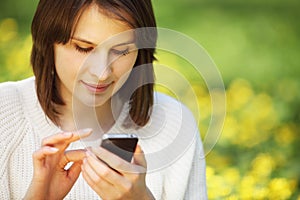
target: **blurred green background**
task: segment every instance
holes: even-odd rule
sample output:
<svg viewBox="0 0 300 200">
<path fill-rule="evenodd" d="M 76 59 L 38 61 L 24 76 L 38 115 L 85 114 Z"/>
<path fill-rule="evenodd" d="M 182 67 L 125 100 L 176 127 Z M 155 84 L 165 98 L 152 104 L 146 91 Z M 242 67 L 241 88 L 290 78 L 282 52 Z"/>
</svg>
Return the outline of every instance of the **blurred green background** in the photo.
<svg viewBox="0 0 300 200">
<path fill-rule="evenodd" d="M 217 65 L 222 75 L 226 87 L 227 99 L 227 115 L 221 136 L 213 150 L 207 157 L 207 182 L 209 199 L 300 199 L 300 169 L 299 148 L 300 100 L 300 61 L 299 57 L 300 49 L 300 1 L 292 0 L 280 0 L 266 1 L 252 0 L 248 1 L 236 0 L 153 0 L 155 10 L 159 26 L 172 29 L 190 36 L 205 48 Z M 21 79 L 32 75 L 29 62 L 31 43 L 30 24 L 38 0 L 5 0 L 1 3 L 0 14 L 0 82 Z M 198 90 L 198 101 L 201 112 L 199 127 L 203 137 L 206 132 L 210 115 L 210 108 L 209 95 L 203 82 L 192 81 L 193 86 Z M 171 63 L 184 71 L 185 63 L 174 58 Z M 163 60 L 172 59 L 171 56 L 157 55 Z"/>
</svg>

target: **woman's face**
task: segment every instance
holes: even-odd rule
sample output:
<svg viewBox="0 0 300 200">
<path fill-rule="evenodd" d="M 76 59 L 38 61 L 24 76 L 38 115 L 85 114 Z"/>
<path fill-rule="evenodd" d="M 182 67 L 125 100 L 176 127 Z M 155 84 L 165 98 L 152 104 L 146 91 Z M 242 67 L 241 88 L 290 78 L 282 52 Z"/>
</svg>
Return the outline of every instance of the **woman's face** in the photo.
<svg viewBox="0 0 300 200">
<path fill-rule="evenodd" d="M 135 39 L 134 33 L 128 25 L 111 17 L 109 17 L 101 13 L 95 4 L 86 9 L 82 14 L 75 28 L 73 36 L 67 44 L 54 44 L 55 65 L 57 74 L 61 82 L 60 89 L 62 96 L 66 103 L 71 102 L 73 97 L 87 105 L 96 106 L 104 104 L 122 86 L 127 79 L 132 69 L 137 57 L 138 52 L 134 43 Z"/>
</svg>

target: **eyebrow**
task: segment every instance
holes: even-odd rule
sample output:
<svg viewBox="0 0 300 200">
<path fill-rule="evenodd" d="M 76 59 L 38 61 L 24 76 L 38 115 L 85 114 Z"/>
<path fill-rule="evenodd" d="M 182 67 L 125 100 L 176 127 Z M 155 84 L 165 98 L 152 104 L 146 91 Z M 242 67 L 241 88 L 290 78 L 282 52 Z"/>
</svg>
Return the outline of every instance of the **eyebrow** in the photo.
<svg viewBox="0 0 300 200">
<path fill-rule="evenodd" d="M 88 44 L 96 46 L 98 46 L 98 45 L 92 42 L 81 38 L 73 37 L 71 39 L 75 40 Z M 112 46 L 115 47 L 122 46 L 124 45 L 133 44 L 135 43 L 135 39 L 131 40 L 127 42 L 125 42 Z"/>
<path fill-rule="evenodd" d="M 79 41 L 85 43 L 90 44 L 96 46 L 98 45 L 90 41 L 84 39 L 73 37 L 71 39 Z"/>
<path fill-rule="evenodd" d="M 135 42 L 135 40 L 130 40 L 130 41 L 118 44 L 113 46 L 114 47 L 122 46 L 125 45 L 134 44 Z"/>
</svg>

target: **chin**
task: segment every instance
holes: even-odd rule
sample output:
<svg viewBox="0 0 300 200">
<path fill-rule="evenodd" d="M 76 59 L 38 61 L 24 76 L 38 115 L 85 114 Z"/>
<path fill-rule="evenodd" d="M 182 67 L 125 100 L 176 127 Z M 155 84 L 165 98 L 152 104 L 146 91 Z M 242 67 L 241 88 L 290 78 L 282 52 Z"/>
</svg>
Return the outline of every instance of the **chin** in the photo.
<svg viewBox="0 0 300 200">
<path fill-rule="evenodd" d="M 83 98 L 81 98 L 79 99 L 81 103 L 85 105 L 85 106 L 92 107 L 98 107 L 104 105 L 109 99 L 109 97 L 98 97 L 98 98 L 94 96 L 93 97 Z"/>
</svg>

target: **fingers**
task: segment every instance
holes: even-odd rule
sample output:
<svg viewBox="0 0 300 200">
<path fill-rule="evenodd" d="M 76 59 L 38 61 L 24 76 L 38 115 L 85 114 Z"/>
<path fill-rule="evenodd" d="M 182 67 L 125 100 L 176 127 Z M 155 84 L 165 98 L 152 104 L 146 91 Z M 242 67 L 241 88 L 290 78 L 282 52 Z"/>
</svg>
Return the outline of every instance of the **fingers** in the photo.
<svg viewBox="0 0 300 200">
<path fill-rule="evenodd" d="M 75 138 L 73 139 L 77 140 L 82 138 L 86 138 L 86 137 L 90 136 L 93 130 L 94 129 L 88 128 L 84 129 L 81 129 L 77 131 L 74 132 L 75 136 Z"/>
<path fill-rule="evenodd" d="M 86 154 L 86 150 L 80 149 L 76 149 L 78 150 L 73 150 L 65 151 L 65 156 L 67 161 L 68 160 L 70 162 L 76 162 L 81 161 L 85 158 Z"/>
<path fill-rule="evenodd" d="M 114 169 L 115 169 L 120 172 L 133 171 L 132 167 L 131 167 L 130 163 L 129 163 L 116 155 L 101 147 L 97 147 L 99 148 L 92 148 L 92 152 L 101 160 L 106 163 L 111 167 Z"/>
<path fill-rule="evenodd" d="M 86 164 L 84 163 L 82 166 L 82 175 L 85 180 L 96 193 L 101 196 L 102 199 L 113 199 L 108 197 L 108 194 L 112 194 L 111 195 L 117 192 L 114 187 L 110 183 L 106 181 L 101 179 L 101 177 L 97 176 L 95 172 Z"/>
<path fill-rule="evenodd" d="M 33 153 L 33 162 L 35 169 L 42 168 L 46 166 L 58 166 L 63 169 L 67 163 L 72 162 L 79 162 L 84 158 L 85 154 L 80 150 L 76 151 L 64 152 L 70 143 L 80 139 L 81 138 L 86 137 L 90 135 L 93 129 L 84 129 L 74 132 L 68 132 L 60 133 L 47 137 L 42 140 L 42 146 L 40 149 Z"/>
<path fill-rule="evenodd" d="M 39 167 L 40 167 L 44 164 L 44 160 L 48 155 L 52 155 L 58 152 L 60 150 L 58 149 L 53 147 L 45 146 L 41 148 L 33 153 L 33 162 L 34 166 Z"/>
<path fill-rule="evenodd" d="M 58 143 L 61 143 L 66 141 L 67 140 L 71 139 L 72 136 L 73 138 L 73 133 L 71 132 L 63 132 L 65 133 L 60 133 L 53 135 L 50 136 L 43 139 L 42 142 L 42 146 L 52 146 Z"/>
<path fill-rule="evenodd" d="M 33 178 L 37 183 L 41 183 L 44 182 L 47 176 L 47 173 L 44 173 L 49 170 L 54 166 L 48 165 L 50 164 L 46 162 L 48 156 L 54 155 L 55 156 L 59 150 L 59 149 L 53 147 L 45 146 L 35 151 L 32 155 L 33 160 L 34 174 Z"/>
<path fill-rule="evenodd" d="M 81 171 L 81 163 L 79 162 L 74 162 L 68 171 L 68 177 L 72 180 L 70 181 L 75 182 L 79 176 L 79 175 Z"/>
<path fill-rule="evenodd" d="M 101 161 L 94 155 L 91 153 L 87 152 L 87 155 L 82 166 L 82 173 L 85 179 L 88 183 L 99 194 L 102 193 L 102 195 L 108 194 L 112 192 L 114 192 L 112 194 L 117 192 L 118 191 L 127 191 L 131 186 L 132 185 L 130 181 Z"/>
<path fill-rule="evenodd" d="M 143 165 L 138 165 L 136 165 L 129 163 L 116 155 L 101 147 L 97 147 L 99 148 L 92 148 L 92 152 L 101 160 L 106 163 L 111 167 L 119 172 L 123 174 L 132 173 L 146 173 L 146 168 L 143 166 L 144 165 L 146 165 L 146 161 L 143 160 L 144 158 L 143 154 L 137 152 L 137 161 L 142 163 Z"/>
<path fill-rule="evenodd" d="M 84 165 L 86 165 L 90 166 L 91 170 L 95 171 L 97 176 L 98 176 L 112 184 L 116 183 L 117 182 L 121 183 L 123 180 L 122 176 L 120 176 L 120 174 L 111 168 L 106 164 L 101 161 L 94 155 L 90 152 L 86 152 L 86 157 Z"/>
<path fill-rule="evenodd" d="M 65 132 L 56 134 L 43 139 L 42 144 L 42 146 L 50 146 L 57 147 L 61 150 L 63 151 L 64 150 L 68 147 L 70 143 L 78 140 L 81 138 L 87 137 L 88 136 L 92 133 L 92 129 L 82 129 L 84 130 L 80 130 L 73 132 Z"/>
<path fill-rule="evenodd" d="M 92 129 L 84 129 L 80 130 L 72 132 L 66 132 L 60 133 L 50 136 L 46 138 L 42 141 L 42 145 L 49 145 L 57 143 L 64 142 L 66 140 L 70 141 L 68 142 L 73 142 L 80 139 L 80 138 L 84 138 L 88 136 L 92 133 Z"/>
<path fill-rule="evenodd" d="M 119 173 L 101 161 L 96 155 L 91 152 L 87 151 L 86 154 L 87 154 L 82 166 L 82 174 L 87 183 L 92 187 L 94 191 L 100 195 L 104 199 L 132 199 L 133 197 L 142 196 L 142 195 L 146 189 L 145 180 L 145 173 L 123 173 Z M 100 152 L 105 150 L 105 149 L 98 148 L 97 153 L 101 154 L 103 158 L 109 154 L 114 159 L 118 159 L 124 163 L 124 166 L 128 165 L 133 166 L 132 169 L 135 169 L 136 172 L 138 167 L 145 168 L 141 166 L 135 165 L 133 163 L 129 163 L 116 156 L 109 152 Z M 143 154 L 140 148 L 135 152 L 138 154 Z M 139 159 L 140 163 L 145 163 L 144 159 Z"/>
<path fill-rule="evenodd" d="M 73 162 L 73 163 L 77 162 L 82 163 L 82 161 L 86 155 L 85 152 L 87 150 L 80 149 L 76 149 L 78 150 L 73 150 L 65 151 L 64 154 L 60 160 L 58 166 L 60 166 L 60 168 L 65 168 L 65 167 L 69 162 Z"/>
<path fill-rule="evenodd" d="M 147 164 L 144 153 L 140 146 L 141 145 L 137 145 L 134 155 L 134 163 L 137 165 L 139 165 L 145 168 L 147 168 Z"/>
</svg>

